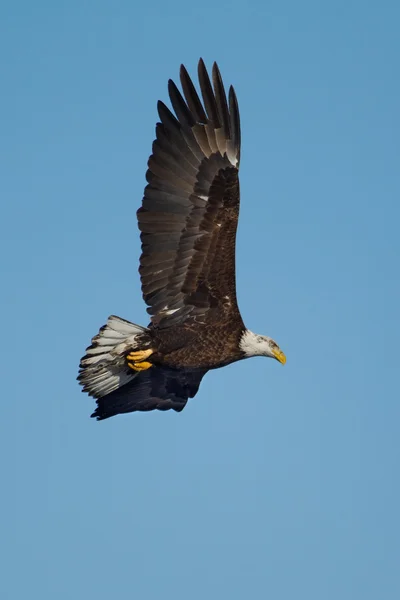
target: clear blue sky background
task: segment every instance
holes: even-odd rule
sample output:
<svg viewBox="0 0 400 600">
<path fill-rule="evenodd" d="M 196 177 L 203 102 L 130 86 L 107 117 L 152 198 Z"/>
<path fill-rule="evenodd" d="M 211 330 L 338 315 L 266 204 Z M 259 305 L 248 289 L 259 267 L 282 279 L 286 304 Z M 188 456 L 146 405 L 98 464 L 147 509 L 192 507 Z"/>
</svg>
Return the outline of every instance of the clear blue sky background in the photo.
<svg viewBox="0 0 400 600">
<path fill-rule="evenodd" d="M 1 315 L 2 410 L 0 432 L 2 466 L 1 599 L 152 599 L 394 600 L 400 598 L 399 375 L 400 300 L 399 39 L 400 5 L 396 2 L 282 0 L 250 2 L 140 2 L 95 0 L 59 2 L 3 1 L 0 18 Z M 167 99 L 167 78 L 176 78 L 182 61 L 194 75 L 199 55 L 210 65 L 217 58 L 226 84 L 235 84 L 241 108 L 243 135 L 241 174 L 242 203 L 237 258 L 238 297 L 244 320 L 251 329 L 274 336 L 289 357 L 286 367 L 259 357 L 207 375 L 196 398 L 180 413 L 131 414 L 99 423 L 89 418 L 94 403 L 80 391 L 75 379 L 79 359 L 89 341 L 111 312 L 146 325 L 137 269 L 140 248 L 134 212 L 140 204 L 156 118 L 156 100 Z"/>
</svg>

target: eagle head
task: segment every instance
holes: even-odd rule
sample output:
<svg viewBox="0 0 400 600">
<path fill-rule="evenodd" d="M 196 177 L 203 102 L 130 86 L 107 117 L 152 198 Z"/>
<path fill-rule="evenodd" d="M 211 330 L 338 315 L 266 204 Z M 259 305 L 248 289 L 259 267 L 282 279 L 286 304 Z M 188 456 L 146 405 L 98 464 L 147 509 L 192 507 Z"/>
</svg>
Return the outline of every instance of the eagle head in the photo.
<svg viewBox="0 0 400 600">
<path fill-rule="evenodd" d="M 245 358 L 256 356 L 264 356 L 276 359 L 282 364 L 286 364 L 286 356 L 273 339 L 267 336 L 256 334 L 249 330 L 245 330 L 241 337 L 239 345 L 240 349 L 243 353 Z"/>
</svg>

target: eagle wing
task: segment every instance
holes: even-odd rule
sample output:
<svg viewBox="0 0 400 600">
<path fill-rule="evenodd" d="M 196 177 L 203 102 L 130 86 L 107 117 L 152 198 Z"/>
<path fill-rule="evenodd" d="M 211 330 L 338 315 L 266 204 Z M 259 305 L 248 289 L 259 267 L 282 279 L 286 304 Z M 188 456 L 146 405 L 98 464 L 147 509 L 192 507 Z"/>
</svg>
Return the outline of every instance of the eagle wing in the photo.
<svg viewBox="0 0 400 600">
<path fill-rule="evenodd" d="M 194 370 L 176 370 L 165 367 L 157 366 L 140 373 L 131 381 L 110 393 L 97 399 L 97 408 L 91 416 L 101 420 L 120 414 L 141 411 L 161 410 L 163 411 L 172 409 L 179 412 L 185 407 L 188 399 L 194 397 L 199 388 L 201 380 L 207 371 L 198 369 Z"/>
<path fill-rule="evenodd" d="M 212 71 L 212 85 L 203 61 L 199 60 L 198 71 L 202 103 L 184 66 L 181 66 L 180 75 L 184 98 L 173 82 L 169 80 L 169 94 L 176 117 L 162 102 L 158 103 L 160 122 L 156 127 L 156 137 L 148 163 L 147 180 L 142 206 L 137 213 L 142 245 L 140 271 L 143 295 L 154 327 L 167 327 L 192 320 L 202 323 L 221 317 L 221 310 L 227 319 L 240 316 L 237 305 L 235 279 L 235 244 L 240 200 L 238 172 L 240 157 L 240 125 L 238 105 L 234 89 L 230 87 L 227 99 L 218 66 L 214 63 Z"/>
</svg>

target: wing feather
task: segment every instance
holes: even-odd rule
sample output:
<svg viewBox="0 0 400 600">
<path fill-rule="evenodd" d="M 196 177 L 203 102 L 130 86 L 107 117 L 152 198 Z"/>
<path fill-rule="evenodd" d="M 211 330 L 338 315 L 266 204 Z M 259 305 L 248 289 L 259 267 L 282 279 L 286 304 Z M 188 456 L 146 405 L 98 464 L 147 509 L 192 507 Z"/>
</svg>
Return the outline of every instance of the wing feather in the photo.
<svg viewBox="0 0 400 600">
<path fill-rule="evenodd" d="M 124 414 L 137 411 L 166 410 L 182 411 L 187 402 L 188 398 L 193 398 L 196 394 L 206 370 L 175 370 L 164 367 L 156 367 L 140 373 L 131 381 L 108 394 L 97 399 L 97 408 L 91 416 L 99 420 L 103 420 L 119 414 Z"/>
<path fill-rule="evenodd" d="M 201 99 L 183 64 L 179 70 L 183 95 L 171 79 L 168 83 L 169 95 L 175 116 L 163 102 L 158 102 L 159 122 L 156 127 L 156 137 L 148 163 L 147 180 L 142 206 L 137 212 L 142 244 L 140 268 L 143 296 L 154 326 L 164 327 L 194 319 L 201 322 L 214 318 L 221 319 L 221 310 L 228 319 L 235 313 L 240 316 L 237 308 L 235 284 L 235 240 L 239 209 L 239 189 L 238 172 L 240 153 L 240 121 L 236 94 L 231 86 L 227 97 L 218 66 L 214 62 L 211 81 L 203 61 L 199 59 L 198 70 Z"/>
</svg>

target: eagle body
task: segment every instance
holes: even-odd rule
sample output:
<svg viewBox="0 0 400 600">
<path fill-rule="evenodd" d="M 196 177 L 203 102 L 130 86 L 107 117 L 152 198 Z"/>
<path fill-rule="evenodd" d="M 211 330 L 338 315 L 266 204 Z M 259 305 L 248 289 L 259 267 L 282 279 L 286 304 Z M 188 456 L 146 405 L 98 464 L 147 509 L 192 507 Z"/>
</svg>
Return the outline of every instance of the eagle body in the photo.
<svg viewBox="0 0 400 600">
<path fill-rule="evenodd" d="M 182 326 L 176 327 L 172 336 L 165 330 L 150 329 L 148 343 L 156 350 L 151 359 L 153 363 L 179 369 L 187 368 L 216 369 L 244 358 L 244 353 L 240 349 L 239 343 L 244 331 L 238 329 L 235 322 L 225 323 L 217 323 L 212 327 L 206 324 L 193 328 Z"/>
<path fill-rule="evenodd" d="M 285 355 L 271 338 L 255 334 L 245 327 L 237 304 L 235 269 L 235 249 L 240 200 L 239 173 L 241 134 L 239 112 L 235 91 L 231 86 L 227 96 L 219 70 L 214 62 L 211 80 L 202 59 L 197 68 L 201 99 L 183 64 L 179 73 L 183 95 L 171 80 L 167 84 L 174 114 L 162 101 L 158 103 L 159 121 L 146 175 L 147 183 L 137 217 L 142 245 L 139 270 L 143 295 L 151 321 L 147 328 L 112 315 L 92 341 L 80 363 L 78 379 L 86 392 L 97 400 L 97 407 L 92 416 L 100 420 L 121 413 L 159 409 L 181 411 L 189 398 L 195 395 L 206 372 L 252 356 L 268 356 L 285 363 Z"/>
</svg>

